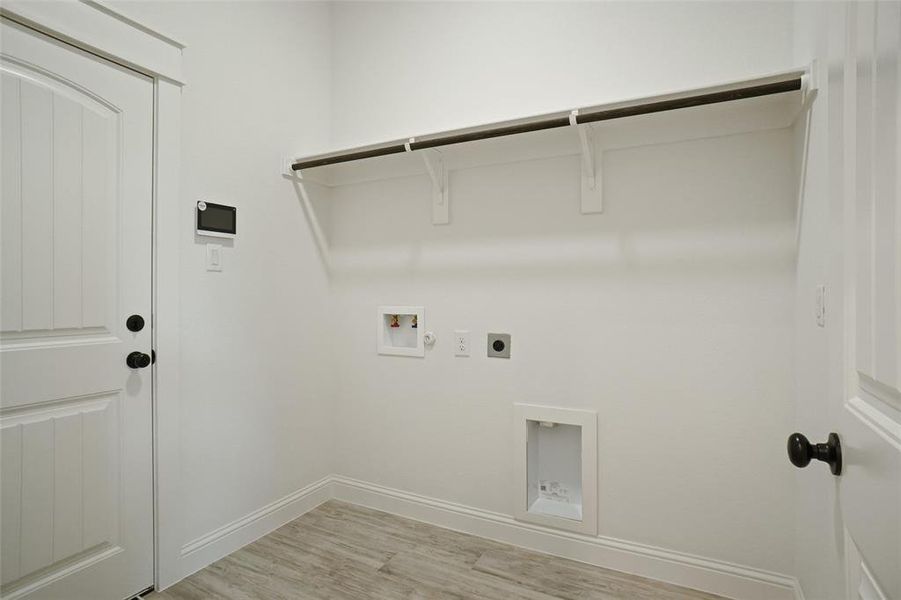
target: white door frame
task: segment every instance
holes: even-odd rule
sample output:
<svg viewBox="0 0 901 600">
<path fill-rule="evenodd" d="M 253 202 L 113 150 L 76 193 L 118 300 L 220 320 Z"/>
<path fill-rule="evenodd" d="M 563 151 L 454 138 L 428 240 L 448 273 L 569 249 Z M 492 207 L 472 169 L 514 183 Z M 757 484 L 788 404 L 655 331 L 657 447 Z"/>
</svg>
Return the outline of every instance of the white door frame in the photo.
<svg viewBox="0 0 901 600">
<path fill-rule="evenodd" d="M 0 7 L 0 15 L 151 77 L 154 81 L 153 216 L 153 262 L 152 335 L 157 361 L 153 368 L 154 552 L 154 584 L 157 589 L 165 588 L 181 579 L 180 556 L 182 544 L 179 507 L 180 461 L 178 368 L 179 363 L 178 312 L 179 234 L 179 198 L 180 126 L 183 44 L 138 22 L 97 0 L 73 0 L 64 4 L 11 0 L 5 0 Z"/>
</svg>

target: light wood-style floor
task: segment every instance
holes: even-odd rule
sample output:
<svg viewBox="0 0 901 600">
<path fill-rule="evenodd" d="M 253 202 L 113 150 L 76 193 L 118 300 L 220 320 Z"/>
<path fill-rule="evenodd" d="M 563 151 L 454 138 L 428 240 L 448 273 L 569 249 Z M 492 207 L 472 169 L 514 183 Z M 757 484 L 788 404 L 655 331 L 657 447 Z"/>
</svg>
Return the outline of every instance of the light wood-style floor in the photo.
<svg viewBox="0 0 901 600">
<path fill-rule="evenodd" d="M 494 599 L 647 600 L 712 600 L 717 596 L 542 554 L 333 500 L 193 575 L 164 592 L 148 596 L 149 600 L 266 599 Z"/>
</svg>

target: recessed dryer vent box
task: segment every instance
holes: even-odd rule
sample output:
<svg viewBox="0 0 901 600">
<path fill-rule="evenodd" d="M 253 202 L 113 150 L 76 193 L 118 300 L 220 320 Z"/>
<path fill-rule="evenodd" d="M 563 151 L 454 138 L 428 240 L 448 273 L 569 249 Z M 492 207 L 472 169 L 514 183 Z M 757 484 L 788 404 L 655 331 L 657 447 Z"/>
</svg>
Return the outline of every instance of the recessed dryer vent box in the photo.
<svg viewBox="0 0 901 600">
<path fill-rule="evenodd" d="M 515 457 L 516 479 L 514 515 L 516 519 L 582 533 L 597 534 L 597 428 L 596 413 L 591 411 L 522 404 L 515 404 Z"/>
<path fill-rule="evenodd" d="M 423 337 L 424 327 L 424 309 L 420 306 L 379 306 L 377 314 L 377 326 L 378 354 L 423 357 L 425 353 Z"/>
</svg>

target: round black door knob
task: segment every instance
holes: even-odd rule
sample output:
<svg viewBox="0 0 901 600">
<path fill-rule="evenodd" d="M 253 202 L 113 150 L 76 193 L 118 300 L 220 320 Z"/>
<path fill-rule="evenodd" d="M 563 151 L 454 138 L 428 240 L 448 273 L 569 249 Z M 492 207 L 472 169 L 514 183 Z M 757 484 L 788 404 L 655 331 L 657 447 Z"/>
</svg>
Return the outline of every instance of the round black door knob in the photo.
<svg viewBox="0 0 901 600">
<path fill-rule="evenodd" d="M 147 368 L 151 363 L 151 356 L 145 353 L 136 351 L 129 354 L 126 358 L 126 363 L 130 368 L 134 369 Z"/>
<path fill-rule="evenodd" d="M 841 445 L 837 433 L 829 433 L 827 443 L 811 444 L 803 434 L 796 432 L 789 436 L 787 443 L 787 449 L 790 461 L 797 467 L 801 468 L 805 467 L 814 459 L 828 463 L 831 471 L 835 475 L 841 475 L 842 464 Z"/>
<path fill-rule="evenodd" d="M 127 318 L 126 325 L 129 331 L 134 332 L 139 332 L 144 328 L 145 322 L 144 318 L 140 315 L 134 314 Z"/>
</svg>

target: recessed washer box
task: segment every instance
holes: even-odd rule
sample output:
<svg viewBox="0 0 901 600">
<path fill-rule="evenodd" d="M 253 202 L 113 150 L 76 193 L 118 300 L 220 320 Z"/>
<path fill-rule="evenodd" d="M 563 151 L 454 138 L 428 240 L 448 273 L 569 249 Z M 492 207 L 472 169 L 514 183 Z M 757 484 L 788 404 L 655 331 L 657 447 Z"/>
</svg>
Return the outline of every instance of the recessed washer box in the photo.
<svg viewBox="0 0 901 600">
<path fill-rule="evenodd" d="M 418 306 L 387 305 L 378 307 L 377 316 L 377 329 L 378 353 L 384 355 L 424 357 L 425 353 L 423 336 L 424 328 L 424 307 Z"/>
<path fill-rule="evenodd" d="M 514 517 L 519 520 L 592 535 L 597 534 L 597 416 L 594 411 L 525 404 L 514 404 L 515 462 Z"/>
</svg>

